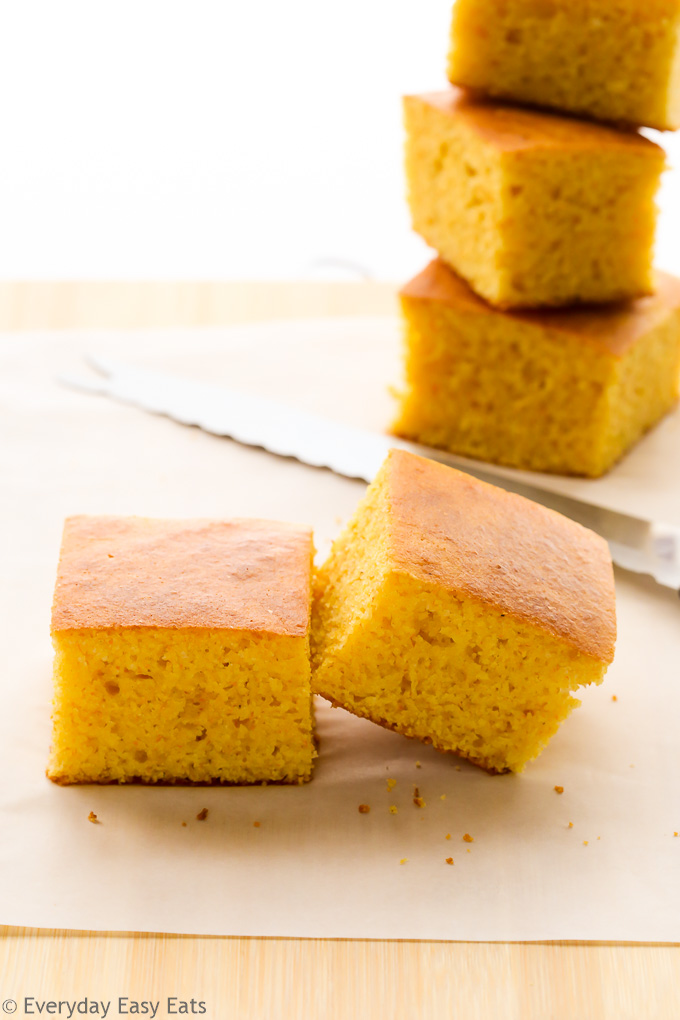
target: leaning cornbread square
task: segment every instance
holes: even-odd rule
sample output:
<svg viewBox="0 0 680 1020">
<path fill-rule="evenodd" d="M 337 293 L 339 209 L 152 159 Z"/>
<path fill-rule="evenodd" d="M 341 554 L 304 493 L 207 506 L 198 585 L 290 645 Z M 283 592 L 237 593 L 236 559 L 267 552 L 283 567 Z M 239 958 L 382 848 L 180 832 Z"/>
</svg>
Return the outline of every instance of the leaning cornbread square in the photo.
<svg viewBox="0 0 680 1020">
<path fill-rule="evenodd" d="M 403 451 L 393 450 L 316 578 L 312 633 L 313 689 L 339 706 L 382 725 L 460 755 L 492 772 L 519 771 L 538 754 L 576 703 L 571 693 L 582 685 L 600 682 L 613 657 L 616 625 L 613 574 L 608 548 L 602 538 L 552 511 L 448 467 Z"/>
<path fill-rule="evenodd" d="M 531 470 L 593 476 L 602 475 L 677 402 L 680 379 L 680 280 L 659 272 L 655 295 L 626 303 L 584 308 L 500 312 L 476 296 L 462 279 L 437 259 L 400 292 L 405 329 L 405 384 L 393 432 L 400 436 L 469 457 Z"/>
<path fill-rule="evenodd" d="M 576 3 L 572 0 L 458 0 L 454 5 L 448 75 L 453 83 L 478 89 L 488 94 L 601 119 L 663 129 L 677 129 L 680 125 L 680 5 L 677 0 L 590 0 L 586 3 Z"/>
<path fill-rule="evenodd" d="M 555 306 L 628 299 L 651 292 L 653 247 L 656 219 L 655 195 L 666 163 L 663 150 L 637 133 L 554 115 L 509 107 L 494 101 L 476 99 L 456 88 L 445 92 L 405 98 L 406 166 L 409 202 L 414 229 L 486 300 L 501 308 Z"/>
<path fill-rule="evenodd" d="M 141 518 L 77 516 L 66 520 L 52 612 L 52 635 L 55 648 L 53 742 L 47 776 L 59 783 L 212 783 L 301 782 L 310 778 L 315 753 L 310 685 L 309 639 L 312 533 L 307 527 L 259 520 L 162 520 Z"/>
</svg>

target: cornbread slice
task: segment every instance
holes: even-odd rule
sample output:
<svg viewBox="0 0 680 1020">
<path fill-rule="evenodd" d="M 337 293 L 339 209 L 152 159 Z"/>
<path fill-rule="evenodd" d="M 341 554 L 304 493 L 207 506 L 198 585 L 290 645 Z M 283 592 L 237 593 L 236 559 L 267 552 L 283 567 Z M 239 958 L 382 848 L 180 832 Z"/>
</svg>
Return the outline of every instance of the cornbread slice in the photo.
<svg viewBox="0 0 680 1020">
<path fill-rule="evenodd" d="M 652 255 L 656 218 L 655 196 L 665 164 L 664 150 L 636 133 L 554 115 L 509 107 L 490 100 L 473 99 L 459 89 L 405 98 L 407 192 L 414 228 L 483 298 L 500 307 L 557 306 L 632 298 L 652 291 Z"/>
<path fill-rule="evenodd" d="M 299 782 L 309 779 L 315 755 L 310 685 L 309 638 L 312 538 L 307 527 L 257 520 L 210 521 L 78 516 L 66 520 L 52 613 L 52 635 L 55 648 L 53 742 L 47 776 L 61 784 L 141 781 L 151 783 L 210 783 Z"/>
<path fill-rule="evenodd" d="M 313 690 L 357 715 L 462 756 L 492 772 L 519 771 L 536 756 L 576 704 L 571 692 L 581 685 L 600 682 L 613 657 L 616 625 L 612 563 L 604 540 L 558 514 L 443 465 L 397 450 L 391 452 L 343 535 L 336 542 L 316 580 L 312 632 Z"/>
<path fill-rule="evenodd" d="M 562 310 L 500 312 L 477 297 L 462 279 L 437 259 L 400 292 L 405 328 L 405 387 L 393 431 L 400 436 L 471 457 L 531 470 L 598 476 L 607 471 L 677 401 L 680 378 L 680 279 L 658 273 L 656 294 L 624 304 Z"/>
<path fill-rule="evenodd" d="M 458 0 L 454 6 L 448 74 L 453 83 L 479 89 L 491 95 L 556 108 L 601 119 L 664 129 L 677 129 L 680 125 L 680 6 L 676 0 L 550 0 Z"/>
</svg>

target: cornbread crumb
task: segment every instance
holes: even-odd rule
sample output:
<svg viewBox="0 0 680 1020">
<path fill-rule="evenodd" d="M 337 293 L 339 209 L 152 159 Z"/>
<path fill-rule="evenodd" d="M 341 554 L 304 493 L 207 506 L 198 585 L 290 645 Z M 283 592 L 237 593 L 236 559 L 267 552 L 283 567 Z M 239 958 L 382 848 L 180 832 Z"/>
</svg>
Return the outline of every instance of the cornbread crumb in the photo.
<svg viewBox="0 0 680 1020">
<path fill-rule="evenodd" d="M 446 800 L 446 794 L 442 794 L 441 796 L 440 794 L 440 800 Z"/>
<path fill-rule="evenodd" d="M 445 838 L 448 840 L 450 840 L 452 838 L 450 833 L 448 833 Z"/>
<path fill-rule="evenodd" d="M 623 304 L 503 314 L 478 298 L 466 283 L 438 259 L 401 289 L 400 299 L 404 331 L 404 384 L 392 432 L 400 436 L 469 457 L 520 468 L 564 474 L 601 476 L 677 403 L 680 374 L 680 280 L 662 272 L 656 275 L 656 294 Z M 507 407 L 513 407 L 511 428 L 506 421 Z"/>
<path fill-rule="evenodd" d="M 666 164 L 664 150 L 636 133 L 526 109 L 519 109 L 455 90 L 405 98 L 406 169 L 412 225 L 425 241 L 488 302 L 500 308 L 530 308 L 623 300 L 651 293 L 653 246 L 657 212 L 654 199 Z"/>
<path fill-rule="evenodd" d="M 187 823 L 186 821 L 182 821 L 181 826 L 183 827 L 187 827 Z"/>
<path fill-rule="evenodd" d="M 203 808 L 196 816 L 196 820 L 203 821 L 207 819 L 209 812 L 208 808 Z"/>
<path fill-rule="evenodd" d="M 535 757 L 577 703 L 570 693 L 581 684 L 599 683 L 614 652 L 615 614 L 613 574 L 609 549 L 602 538 L 552 511 L 441 464 L 398 450 L 392 450 L 344 533 L 336 540 L 327 561 L 316 574 L 312 632 L 313 690 L 336 705 L 444 751 L 454 751 L 493 773 L 519 772 Z"/>
<path fill-rule="evenodd" d="M 563 794 L 564 792 L 564 788 L 565 787 L 556 785 L 555 787 L 554 785 L 554 789 L 557 794 Z"/>
<path fill-rule="evenodd" d="M 454 863 L 454 861 L 452 857 L 449 857 L 445 859 L 445 860 L 448 865 L 453 865 Z"/>
<path fill-rule="evenodd" d="M 678 831 L 674 831 L 673 834 L 674 837 L 678 837 L 680 834 Z"/>
<path fill-rule="evenodd" d="M 455 83 L 521 103 L 535 104 L 607 121 L 669 130 L 680 126 L 680 80 L 678 76 L 680 9 L 675 2 L 644 3 L 639 0 L 591 0 L 580 8 L 571 0 L 457 0 L 452 22 L 448 77 Z"/>
<path fill-rule="evenodd" d="M 589 841 L 585 840 L 583 841 L 583 845 L 587 846 Z"/>
<path fill-rule="evenodd" d="M 421 768 L 422 767 L 420 761 L 416 761 L 415 763 L 415 767 L 417 768 Z"/>
<path fill-rule="evenodd" d="M 614 702 L 616 702 L 618 699 L 616 695 L 612 695 L 611 700 Z"/>
<path fill-rule="evenodd" d="M 96 824 L 99 822 L 98 817 L 93 811 L 90 811 L 88 815 L 88 819 L 91 823 Z"/>
<path fill-rule="evenodd" d="M 389 808 L 389 812 L 394 815 L 398 814 L 398 810 L 396 805 L 390 805 Z"/>
<path fill-rule="evenodd" d="M 468 848 L 466 852 L 471 853 L 471 850 Z"/>
<path fill-rule="evenodd" d="M 360 804 L 358 807 L 358 811 L 362 814 L 366 814 L 370 812 L 370 806 L 366 804 Z"/>
<path fill-rule="evenodd" d="M 413 802 L 416 807 L 422 808 L 426 805 L 424 800 L 420 794 L 419 788 L 416 786 L 414 789 Z"/>
<path fill-rule="evenodd" d="M 404 865 L 408 862 L 408 858 L 403 858 L 399 860 L 400 865 Z"/>
<path fill-rule="evenodd" d="M 387 781 L 387 787 L 388 791 L 391 791 L 397 784 L 397 780 L 393 778 L 388 778 Z"/>
<path fill-rule="evenodd" d="M 259 828 L 261 824 L 259 821 L 254 821 L 253 823 L 253 827 Z"/>
<path fill-rule="evenodd" d="M 474 838 L 469 834 L 467 833 L 463 835 L 463 840 L 466 842 L 470 843 L 474 841 Z"/>
<path fill-rule="evenodd" d="M 568 828 L 571 829 L 573 828 L 573 822 L 570 821 L 568 824 Z"/>
</svg>

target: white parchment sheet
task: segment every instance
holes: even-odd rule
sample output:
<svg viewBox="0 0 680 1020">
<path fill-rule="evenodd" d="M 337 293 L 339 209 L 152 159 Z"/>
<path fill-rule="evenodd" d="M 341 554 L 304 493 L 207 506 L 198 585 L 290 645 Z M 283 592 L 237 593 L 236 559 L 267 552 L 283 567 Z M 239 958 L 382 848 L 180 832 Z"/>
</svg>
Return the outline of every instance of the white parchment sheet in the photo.
<svg viewBox="0 0 680 1020">
<path fill-rule="evenodd" d="M 320 756 L 314 780 L 304 787 L 229 788 L 55 787 L 44 776 L 50 733 L 51 661 L 49 614 L 63 517 L 74 512 L 167 516 L 254 516 L 311 522 L 322 555 L 364 491 L 364 485 L 237 445 L 112 402 L 65 389 L 53 381 L 58 370 L 74 370 L 86 350 L 239 387 L 377 428 L 390 417 L 385 385 L 398 379 L 398 328 L 391 319 L 342 319 L 207 331 L 103 334 L 25 334 L 0 338 L 0 540 L 2 552 L 0 666 L 0 923 L 48 927 L 233 935 L 486 940 L 582 939 L 680 941 L 680 687 L 680 599 L 652 582 L 623 573 L 617 575 L 619 636 L 616 659 L 602 687 L 583 691 L 582 703 L 539 759 L 520 776 L 495 777 L 318 702 Z M 604 481 L 553 481 L 568 491 L 589 493 L 599 502 L 680 524 L 680 416 L 676 413 L 651 435 Z M 426 806 L 412 803 L 416 784 Z"/>
</svg>

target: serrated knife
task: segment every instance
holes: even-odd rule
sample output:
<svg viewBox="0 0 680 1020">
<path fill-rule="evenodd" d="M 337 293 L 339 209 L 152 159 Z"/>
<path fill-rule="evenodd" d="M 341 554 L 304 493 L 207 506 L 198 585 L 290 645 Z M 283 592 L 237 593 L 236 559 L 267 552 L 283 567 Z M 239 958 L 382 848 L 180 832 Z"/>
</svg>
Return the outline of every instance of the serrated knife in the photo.
<svg viewBox="0 0 680 1020">
<path fill-rule="evenodd" d="M 390 449 L 397 447 L 461 469 L 477 478 L 516 493 L 555 510 L 602 535 L 609 544 L 613 561 L 622 568 L 652 577 L 660 584 L 680 592 L 680 528 L 629 515 L 567 496 L 495 472 L 492 465 L 480 466 L 476 463 L 439 450 L 336 422 L 274 401 L 211 384 L 191 381 L 167 374 L 126 365 L 107 358 L 89 356 L 86 361 L 100 374 L 97 378 L 62 376 L 60 381 L 72 387 L 111 398 L 155 414 L 164 415 L 181 424 L 201 427 L 206 432 L 252 446 L 351 478 L 371 482 Z"/>
</svg>

